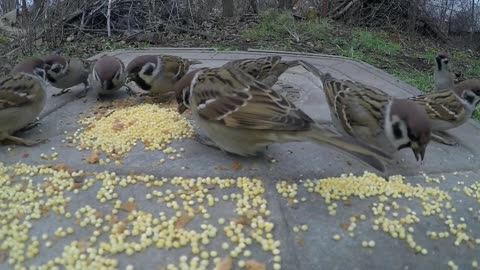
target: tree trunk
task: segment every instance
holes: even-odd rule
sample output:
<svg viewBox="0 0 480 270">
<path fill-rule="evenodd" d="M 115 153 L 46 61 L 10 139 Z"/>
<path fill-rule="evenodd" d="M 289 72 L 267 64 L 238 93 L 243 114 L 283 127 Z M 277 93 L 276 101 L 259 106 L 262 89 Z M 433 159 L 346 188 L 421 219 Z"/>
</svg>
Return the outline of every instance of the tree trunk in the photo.
<svg viewBox="0 0 480 270">
<path fill-rule="evenodd" d="M 233 0 L 222 0 L 223 16 L 224 17 L 233 17 L 234 15 L 234 4 Z"/>
<path fill-rule="evenodd" d="M 279 8 L 282 9 L 291 10 L 292 8 L 292 0 L 279 0 Z"/>
<path fill-rule="evenodd" d="M 471 15 L 471 27 L 470 42 L 473 48 L 474 44 L 474 39 L 473 39 L 475 31 L 475 0 L 472 0 L 472 5 L 471 10 L 472 8 Z"/>
<path fill-rule="evenodd" d="M 252 12 L 255 14 L 258 14 L 258 9 L 257 0 L 250 0 L 250 7 L 252 8 Z"/>
</svg>

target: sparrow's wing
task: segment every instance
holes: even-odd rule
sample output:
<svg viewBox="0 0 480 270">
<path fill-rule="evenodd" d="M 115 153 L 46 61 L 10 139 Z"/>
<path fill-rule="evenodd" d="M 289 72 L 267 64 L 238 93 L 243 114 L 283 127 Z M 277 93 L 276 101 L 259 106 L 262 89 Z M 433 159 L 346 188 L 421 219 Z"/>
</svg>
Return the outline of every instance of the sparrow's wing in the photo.
<svg viewBox="0 0 480 270">
<path fill-rule="evenodd" d="M 196 107 L 200 117 L 206 120 L 213 121 L 217 121 L 229 127 L 235 127 L 248 129 L 275 130 L 299 130 L 308 129 L 313 122 L 311 118 L 282 96 L 246 74 L 235 69 L 219 68 L 204 71 L 200 71 L 191 91 L 192 95 L 192 106 Z"/>
<path fill-rule="evenodd" d="M 427 113 L 432 120 L 453 121 L 458 121 L 466 116 L 466 112 L 463 104 L 457 97 L 453 91 L 448 90 L 446 91 L 438 92 L 427 94 L 417 96 L 409 98 L 426 109 Z"/>
<path fill-rule="evenodd" d="M 27 105 L 31 103 L 36 97 L 41 90 L 41 84 L 32 77 L 25 75 L 18 75 L 14 76 L 9 76 L 0 80 L 0 110 L 7 109 L 13 107 L 18 107 Z"/>
<path fill-rule="evenodd" d="M 367 87 L 360 83 L 347 80 L 334 79 L 328 72 L 323 78 L 324 92 L 329 106 L 332 111 L 334 117 L 338 118 L 338 122 L 347 133 L 351 135 L 356 135 L 359 130 L 363 132 L 370 132 L 372 137 L 383 127 L 385 107 L 388 104 L 389 98 L 385 93 L 378 89 L 373 87 Z"/>
</svg>

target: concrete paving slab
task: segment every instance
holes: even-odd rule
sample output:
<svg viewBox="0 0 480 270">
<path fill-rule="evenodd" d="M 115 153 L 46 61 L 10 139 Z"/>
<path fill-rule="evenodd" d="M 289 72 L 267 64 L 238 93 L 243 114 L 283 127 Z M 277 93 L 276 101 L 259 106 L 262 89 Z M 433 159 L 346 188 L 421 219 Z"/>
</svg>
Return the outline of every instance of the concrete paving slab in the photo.
<svg viewBox="0 0 480 270">
<path fill-rule="evenodd" d="M 249 179 L 241 186 L 242 181 L 233 181 L 230 187 L 222 187 L 219 182 L 228 184 L 228 180 L 201 184 L 201 188 L 186 187 L 168 179 L 160 187 L 149 187 L 139 180 L 122 189 L 118 183 L 111 185 L 90 175 L 83 177 L 93 186 L 76 194 L 56 182 L 51 184 L 61 191 L 60 198 L 72 198 L 66 204 L 66 211 L 73 215 L 87 204 L 104 218 L 100 226 L 111 226 L 124 221 L 133 232 L 132 222 L 126 218 L 138 212 L 149 213 L 160 219 L 163 211 L 165 220 L 171 220 L 177 214 L 174 206 L 166 201 L 167 189 L 178 196 L 174 199 L 185 212 L 183 204 L 193 200 L 198 210 L 200 203 L 181 194 L 205 189 L 202 196 L 219 200 L 211 207 L 205 207 L 208 214 L 199 213 L 183 227 L 193 235 L 207 230 L 207 223 L 219 230 L 210 236 L 209 243 L 200 244 L 199 253 L 194 255 L 191 241 L 178 249 L 157 248 L 155 242 L 129 256 L 125 250 L 114 255 L 109 254 L 103 249 L 105 257 L 117 260 L 119 265 L 110 269 L 123 269 L 130 264 L 137 269 L 198 269 L 192 266 L 181 268 L 168 268 L 169 264 L 179 265 L 182 255 L 187 255 L 189 260 L 205 251 L 217 251 L 219 258 L 224 258 L 237 247 L 224 230 L 231 220 L 244 224 L 244 228 L 236 229 L 248 236 L 261 222 L 252 220 L 259 217 L 275 225 L 269 237 L 266 232 L 246 248 L 253 254 L 245 257 L 242 251 L 234 261 L 236 270 L 240 260 L 247 261 L 251 259 L 266 264 L 268 269 L 311 269 L 446 269 L 450 259 L 462 269 L 471 269 L 473 259 L 479 262 L 480 220 L 479 204 L 478 185 L 479 124 L 473 120 L 449 133 L 460 141 L 459 146 L 445 146 L 433 142 L 427 149 L 426 160 L 423 164 L 415 162 L 412 153 L 403 151 L 396 156 L 396 163 L 389 167 L 389 174 L 400 174 L 409 176 L 404 182 L 437 188 L 451 195 L 451 208 L 442 207 L 443 219 L 435 215 L 424 217 L 422 213 L 425 201 L 420 198 L 391 198 L 384 202 L 380 194 L 364 200 L 351 196 L 337 202 L 336 216 L 329 215 L 330 204 L 326 204 L 322 195 L 303 186 L 307 179 L 321 179 L 351 172 L 358 175 L 370 169 L 354 160 L 326 148 L 306 143 L 273 144 L 264 156 L 247 159 L 225 154 L 189 139 L 172 143 L 173 148 L 185 148 L 182 158 L 160 165 L 159 160 L 168 156 L 160 151 L 144 151 L 141 143 L 125 156 L 120 167 L 112 163 L 104 165 L 86 164 L 84 160 L 92 151 L 79 151 L 63 142 L 66 138 L 65 131 L 70 134 L 79 128 L 78 120 L 89 113 L 97 103 L 95 93 L 89 93 L 86 99 L 76 99 L 75 94 L 82 89 L 78 86 L 72 93 L 57 97 L 49 97 L 46 107 L 41 116 L 41 125 L 21 135 L 29 139 L 50 138 L 50 142 L 31 148 L 12 146 L 0 146 L 0 162 L 9 165 L 19 162 L 31 165 L 52 165 L 64 164 L 69 168 L 95 174 L 105 171 L 114 172 L 123 179 L 131 175 L 147 174 L 158 180 L 180 176 L 184 178 L 211 177 L 229 178 L 246 177 L 260 179 L 260 183 Z M 367 64 L 336 56 L 264 51 L 228 52 L 205 49 L 152 48 L 141 50 L 108 52 L 128 64 L 135 56 L 143 54 L 170 54 L 202 61 L 201 66 L 215 67 L 234 59 L 260 57 L 273 53 L 282 55 L 285 60 L 303 59 L 334 75 L 359 81 L 383 89 L 390 94 L 402 97 L 418 94 L 417 90 L 386 73 Z M 91 224 L 81 228 L 78 219 L 55 214 L 51 210 L 46 217 L 33 221 L 27 236 L 37 236 L 41 243 L 40 253 L 24 264 L 31 267 L 47 264 L 49 260 L 59 257 L 74 240 L 81 241 L 84 248 L 77 255 L 87 252 L 87 245 L 98 253 L 102 244 L 111 242 L 112 232 L 100 233 L 93 243 L 86 245 L 96 229 Z M 300 67 L 287 71 L 276 87 L 279 91 L 291 99 L 314 119 L 329 120 L 329 113 L 323 94 L 309 74 Z M 392 221 L 407 216 L 406 207 L 416 212 L 420 220 L 407 226 L 413 228 L 412 236 L 429 254 L 423 255 L 409 247 L 406 240 L 394 239 L 382 230 L 375 231 L 371 228 L 379 217 L 371 211 L 375 203 L 389 205 L 395 200 L 401 206 L 397 217 L 386 214 Z M 457 237 L 452 232 L 445 239 L 433 240 L 427 237 L 427 231 L 441 232 L 450 230 L 444 221 L 451 215 L 454 225 L 466 223 L 467 229 L 460 229 L 470 238 L 454 246 Z M 135 211 L 120 211 L 114 215 L 114 199 L 103 202 L 96 197 L 107 189 L 112 190 L 125 205 L 129 196 L 135 199 Z M 298 194 L 289 199 L 283 197 L 276 187 L 283 180 L 289 185 L 298 184 Z M 0 176 L 3 180 L 2 209 L 8 209 L 10 192 L 16 183 Z M 12 252 L 10 248 L 0 248 L 0 269 L 15 269 L 8 261 Z M 351 217 L 358 214 L 364 214 L 366 221 L 357 221 L 352 237 L 346 226 Z M 252 217 L 243 220 L 236 207 L 246 202 L 241 198 L 247 200 Z M 65 237 L 53 237 L 57 227 L 74 227 L 74 233 Z M 266 251 L 262 250 L 262 238 L 280 242 L 282 246 Z M 445 180 L 426 183 L 422 172 L 432 175 L 444 175 Z M 40 154 L 58 152 L 58 161 L 42 160 Z M 32 180 L 39 185 L 52 180 L 45 175 Z M 363 248 L 362 241 L 375 241 L 375 248 Z M 6 169 L 3 175 L 19 175 L 18 171 Z M 26 204 L 26 199 L 10 199 L 11 203 Z M 117 221 L 104 221 L 107 214 L 117 217 Z M 139 237 L 129 236 L 126 241 L 142 242 Z M 127 98 L 126 93 L 119 93 L 114 99 Z M 69 175 L 61 179 L 68 182 L 76 178 Z M 204 269 L 213 269 L 213 259 L 209 258 L 210 265 Z M 260 191 L 253 197 L 248 197 L 252 190 Z M 172 241 L 189 237 L 176 235 Z M 226 224 L 217 224 L 220 218 L 226 219 Z M 49 240 L 40 239 L 44 233 L 49 235 Z M 276 248 L 280 251 L 281 263 L 276 255 Z M 302 232 L 301 225 L 308 225 L 308 230 Z M 222 249 L 222 243 L 229 243 L 229 248 Z M 59 89 L 49 89 L 49 94 L 56 93 Z M 332 238 L 337 234 L 342 238 L 337 241 Z M 94 269 L 91 264 L 80 269 Z M 158 197 L 153 190 L 164 193 Z M 388 187 L 383 195 L 390 196 Z M 299 233 L 294 232 L 294 227 L 300 227 Z M 321 182 L 311 182 L 320 188 Z M 52 247 L 44 247 L 50 240 Z M 145 198 L 150 193 L 155 199 Z M 465 190 L 474 190 L 467 196 Z M 7 228 L 2 223 L 2 233 Z M 269 215 L 259 212 L 268 210 Z M 159 231 L 170 231 L 165 227 Z M 392 190 L 400 187 L 393 185 Z"/>
</svg>

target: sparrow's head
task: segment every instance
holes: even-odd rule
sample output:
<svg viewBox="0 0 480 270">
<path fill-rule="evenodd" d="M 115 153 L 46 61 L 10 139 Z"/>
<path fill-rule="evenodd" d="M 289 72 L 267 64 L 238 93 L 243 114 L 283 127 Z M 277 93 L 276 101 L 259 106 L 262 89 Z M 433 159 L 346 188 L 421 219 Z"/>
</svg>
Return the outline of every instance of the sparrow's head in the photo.
<svg viewBox="0 0 480 270">
<path fill-rule="evenodd" d="M 473 111 L 480 101 L 480 80 L 474 79 L 470 80 L 463 81 L 457 84 L 453 87 L 453 89 L 457 95 L 463 98 L 471 109 Z"/>
<path fill-rule="evenodd" d="M 417 161 L 424 159 L 425 152 L 431 136 L 431 123 L 428 115 L 425 109 L 411 100 L 403 99 L 395 99 L 390 103 L 389 114 L 389 121 L 385 121 L 385 129 L 389 138 L 396 148 L 398 150 L 409 147 L 413 152 Z"/>
<path fill-rule="evenodd" d="M 94 67 L 92 73 L 94 80 L 100 82 L 102 86 L 105 90 L 111 90 L 114 86 L 125 83 L 125 68 L 122 62 L 118 58 L 110 56 L 103 56 L 96 62 Z"/>
<path fill-rule="evenodd" d="M 450 56 L 445 52 L 440 52 L 436 57 L 436 66 L 437 70 L 442 71 L 442 70 L 449 71 L 449 60 Z"/>
<path fill-rule="evenodd" d="M 161 71 L 161 60 L 159 56 L 153 55 L 143 55 L 135 58 L 128 64 L 126 69 L 128 74 L 127 82 L 130 81 L 134 81 L 138 86 L 144 90 L 150 90 L 152 81 Z"/>
<path fill-rule="evenodd" d="M 38 58 L 32 58 L 18 64 L 12 69 L 11 74 L 16 74 L 21 73 L 35 76 L 45 81 L 46 80 L 45 63 L 44 61 Z"/>
<path fill-rule="evenodd" d="M 50 55 L 42 58 L 45 63 L 45 67 L 46 75 L 47 80 L 51 82 L 55 82 L 58 78 L 63 76 L 67 71 L 69 66 L 68 59 L 62 56 L 58 55 Z"/>
<path fill-rule="evenodd" d="M 177 102 L 178 106 L 177 109 L 179 114 L 181 114 L 190 107 L 189 101 L 190 97 L 190 92 L 192 84 L 194 81 L 198 72 L 199 72 L 207 68 L 201 68 L 199 69 L 193 70 L 188 73 L 184 76 L 176 83 L 174 88 Z"/>
</svg>

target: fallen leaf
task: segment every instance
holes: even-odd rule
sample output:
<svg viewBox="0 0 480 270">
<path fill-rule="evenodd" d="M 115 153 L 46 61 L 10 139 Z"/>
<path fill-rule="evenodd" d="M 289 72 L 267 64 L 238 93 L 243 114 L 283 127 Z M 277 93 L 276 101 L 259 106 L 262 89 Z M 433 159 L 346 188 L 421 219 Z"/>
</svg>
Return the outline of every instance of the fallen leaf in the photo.
<svg viewBox="0 0 480 270">
<path fill-rule="evenodd" d="M 72 169 L 68 166 L 66 164 L 62 163 L 63 164 L 58 164 L 53 166 L 52 169 L 59 171 L 72 171 Z"/>
<path fill-rule="evenodd" d="M 250 220 L 245 217 L 246 216 L 242 216 L 238 218 L 234 221 L 237 224 L 241 224 L 245 226 L 250 225 Z"/>
<path fill-rule="evenodd" d="M 122 203 L 120 207 L 120 209 L 121 209 L 128 212 L 132 212 L 132 211 L 137 209 L 138 205 L 134 202 L 125 202 L 127 203 Z"/>
<path fill-rule="evenodd" d="M 262 263 L 255 261 L 251 260 L 249 260 L 246 262 L 246 266 L 247 270 L 266 270 L 266 265 Z"/>
<path fill-rule="evenodd" d="M 214 270 L 231 270 L 233 267 L 233 261 L 231 257 L 229 256 L 227 256 L 219 262 L 216 266 Z"/>
<path fill-rule="evenodd" d="M 233 162 L 231 166 L 233 170 L 238 170 L 242 168 L 242 166 L 240 162 L 236 161 L 234 162 Z"/>
<path fill-rule="evenodd" d="M 94 151 L 93 151 L 89 157 L 85 158 L 86 162 L 89 164 L 95 164 L 99 162 L 100 156 L 100 152 L 96 150 Z"/>
<path fill-rule="evenodd" d="M 120 222 L 115 225 L 118 225 L 114 228 L 116 228 L 115 232 L 116 234 L 120 234 L 124 232 L 127 226 L 126 225 L 124 222 Z"/>
<path fill-rule="evenodd" d="M 297 242 L 299 246 L 303 247 L 305 243 L 305 242 L 304 238 L 300 237 L 298 239 L 297 237 Z"/>
<path fill-rule="evenodd" d="M 76 182 L 74 181 L 73 185 L 73 189 L 79 189 L 83 187 L 83 183 L 81 182 Z"/>
<path fill-rule="evenodd" d="M 344 203 L 343 204 L 346 206 L 352 206 L 353 204 L 351 200 L 346 200 L 342 202 Z"/>
<path fill-rule="evenodd" d="M 112 127 L 113 130 L 117 132 L 120 131 L 122 131 L 125 127 L 125 125 L 123 123 L 119 122 L 115 122 Z"/>
<path fill-rule="evenodd" d="M 344 230 L 348 230 L 348 229 L 350 225 L 345 223 L 342 223 L 341 225 L 340 223 L 340 227 Z"/>
<path fill-rule="evenodd" d="M 175 228 L 178 229 L 184 228 L 193 218 L 193 216 L 187 215 L 182 215 L 176 220 L 175 224 Z"/>
</svg>

